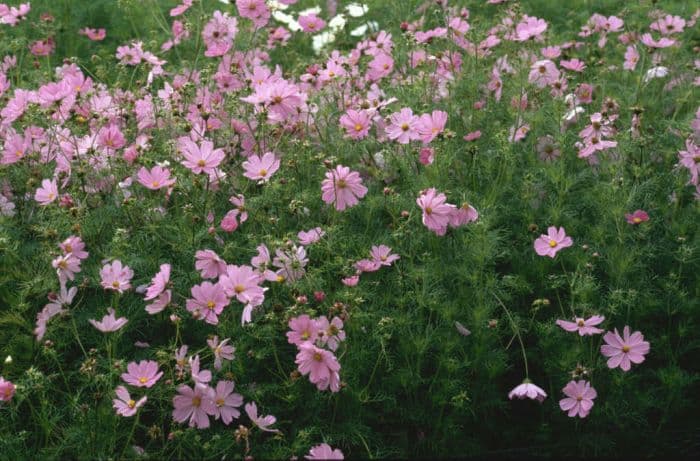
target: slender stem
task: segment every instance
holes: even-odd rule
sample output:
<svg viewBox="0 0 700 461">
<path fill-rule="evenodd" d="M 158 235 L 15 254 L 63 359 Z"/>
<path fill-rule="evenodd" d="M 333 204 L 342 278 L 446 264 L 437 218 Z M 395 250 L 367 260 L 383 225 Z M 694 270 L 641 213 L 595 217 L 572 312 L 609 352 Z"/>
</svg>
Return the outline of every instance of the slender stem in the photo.
<svg viewBox="0 0 700 461">
<path fill-rule="evenodd" d="M 131 431 L 127 440 L 118 459 L 123 459 L 127 448 L 129 445 L 132 439 L 137 425 L 139 421 L 140 413 L 141 412 L 137 412 L 132 426 Z"/>
<path fill-rule="evenodd" d="M 510 312 L 504 304 L 496 294 L 492 292 L 493 295 L 506 313 L 510 321 L 513 328 L 515 334 L 516 334 L 520 344 L 524 363 L 526 378 L 527 380 L 529 377 L 529 372 L 528 365 L 525 348 L 519 331 Z"/>
</svg>

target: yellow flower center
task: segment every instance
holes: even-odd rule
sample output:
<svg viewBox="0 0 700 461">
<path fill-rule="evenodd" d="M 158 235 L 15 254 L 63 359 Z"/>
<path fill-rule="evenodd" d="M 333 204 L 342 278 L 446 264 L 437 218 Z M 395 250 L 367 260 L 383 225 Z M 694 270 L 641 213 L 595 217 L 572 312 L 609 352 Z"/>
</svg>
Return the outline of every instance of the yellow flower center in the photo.
<svg viewBox="0 0 700 461">
<path fill-rule="evenodd" d="M 557 242 L 555 240 L 551 239 L 549 241 L 549 245 L 552 249 L 553 248 L 557 246 Z"/>
<path fill-rule="evenodd" d="M 20 158 L 22 157 L 24 153 L 20 150 L 17 150 L 15 154 L 16 154 L 16 157 Z"/>
<path fill-rule="evenodd" d="M 363 128 L 361 124 L 357 123 L 354 126 L 355 131 L 358 132 L 362 131 L 362 127 Z"/>
<path fill-rule="evenodd" d="M 220 398 L 217 398 L 216 400 L 216 404 L 219 408 L 220 407 L 224 405 L 224 399 Z"/>
<path fill-rule="evenodd" d="M 425 209 L 425 213 L 429 215 L 433 212 L 432 208 L 430 207 L 426 207 Z"/>
<path fill-rule="evenodd" d="M 200 159 L 197 163 L 197 164 L 199 167 L 203 167 L 206 166 L 206 162 L 202 159 Z"/>
<path fill-rule="evenodd" d="M 208 301 L 206 305 L 208 309 L 213 310 L 215 307 L 215 302 L 210 300 L 211 301 Z"/>
<path fill-rule="evenodd" d="M 131 409 L 135 408 L 136 403 L 135 401 L 130 399 L 127 403 L 127 406 Z"/>
<path fill-rule="evenodd" d="M 192 398 L 192 406 L 197 407 L 199 407 L 201 404 L 201 398 L 198 396 L 196 396 Z"/>
<path fill-rule="evenodd" d="M 337 187 L 339 188 L 343 188 L 347 187 L 347 182 L 343 179 L 341 179 L 337 181 Z"/>
<path fill-rule="evenodd" d="M 245 289 L 242 285 L 238 284 L 239 285 L 235 285 L 234 290 L 236 294 L 240 294 L 245 291 Z"/>
<path fill-rule="evenodd" d="M 259 172 L 259 176 L 263 176 L 262 177 L 266 176 L 268 172 L 267 171 L 266 169 L 261 169 Z"/>
<path fill-rule="evenodd" d="M 583 320 L 581 319 L 580 318 L 577 322 L 577 324 L 580 328 L 581 327 L 585 326 L 585 324 Z"/>
<path fill-rule="evenodd" d="M 153 188 L 158 188 L 160 185 L 161 184 L 157 181 L 153 181 L 151 184 Z"/>
<path fill-rule="evenodd" d="M 138 379 L 139 383 L 144 384 L 149 380 L 145 377 L 141 377 Z"/>
<path fill-rule="evenodd" d="M 409 125 L 407 123 L 403 123 L 400 127 L 403 131 L 408 131 L 409 129 Z"/>
<path fill-rule="evenodd" d="M 112 287 L 114 288 L 118 288 L 120 285 L 118 281 L 113 281 L 112 283 Z"/>
<path fill-rule="evenodd" d="M 55 194 L 53 193 L 49 193 L 48 196 L 49 200 L 53 200 L 55 198 Z"/>
<path fill-rule="evenodd" d="M 626 345 L 625 344 L 622 348 L 622 352 L 624 353 L 628 353 L 630 350 L 630 346 Z"/>
<path fill-rule="evenodd" d="M 313 357 L 315 361 L 322 361 L 322 355 L 320 353 L 316 352 Z"/>
<path fill-rule="evenodd" d="M 381 261 L 383 262 L 387 260 L 387 256 L 383 255 L 380 258 Z"/>
<path fill-rule="evenodd" d="M 61 260 L 58 264 L 58 267 L 62 269 L 66 269 L 67 268 L 67 264 L 65 260 Z"/>
<path fill-rule="evenodd" d="M 66 244 L 65 247 L 66 254 L 67 253 L 71 253 L 72 251 L 72 246 L 70 244 Z"/>
<path fill-rule="evenodd" d="M 310 332 L 306 331 L 305 331 L 301 334 L 301 338 L 304 340 L 305 340 L 309 339 L 310 335 Z"/>
<path fill-rule="evenodd" d="M 634 217 L 633 220 L 634 223 L 640 223 L 642 221 L 641 218 L 637 217 Z"/>
<path fill-rule="evenodd" d="M 285 278 L 284 276 L 280 274 L 281 275 L 277 275 L 277 279 L 276 277 L 277 282 L 282 282 L 286 279 Z"/>
</svg>

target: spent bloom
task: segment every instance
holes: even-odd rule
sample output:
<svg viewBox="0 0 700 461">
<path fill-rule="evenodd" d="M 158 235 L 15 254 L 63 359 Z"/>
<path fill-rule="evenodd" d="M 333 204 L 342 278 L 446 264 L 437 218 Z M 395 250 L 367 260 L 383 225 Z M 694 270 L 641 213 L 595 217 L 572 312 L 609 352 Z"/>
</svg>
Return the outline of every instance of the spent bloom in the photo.
<svg viewBox="0 0 700 461">
<path fill-rule="evenodd" d="M 245 405 L 245 410 L 252 423 L 260 429 L 267 432 L 280 432 L 276 429 L 270 429 L 270 426 L 276 422 L 276 417 L 271 415 L 262 416 L 258 416 L 258 411 L 257 406 L 255 402 L 251 402 Z"/>
<path fill-rule="evenodd" d="M 138 387 L 145 387 L 150 388 L 158 381 L 163 374 L 163 372 L 159 372 L 158 362 L 143 360 L 138 363 L 134 362 L 130 362 L 127 366 L 127 372 L 122 374 L 121 377 L 126 383 Z"/>
<path fill-rule="evenodd" d="M 531 382 L 527 378 L 522 383 L 514 388 L 508 395 L 508 396 L 511 401 L 514 397 L 519 399 L 523 399 L 528 398 L 534 400 L 536 400 L 541 403 L 547 396 L 546 392 L 542 389 Z"/>
<path fill-rule="evenodd" d="M 117 291 L 121 293 L 131 288 L 130 282 L 134 274 L 130 267 L 122 264 L 120 260 L 116 260 L 111 263 L 104 265 L 100 272 L 101 280 L 101 284 L 104 289 Z"/>
<path fill-rule="evenodd" d="M 641 363 L 645 360 L 645 356 L 650 350 L 650 342 L 644 341 L 644 337 L 641 332 L 637 331 L 630 335 L 630 330 L 629 326 L 624 326 L 623 333 L 621 337 L 616 328 L 613 332 L 607 332 L 603 338 L 606 344 L 601 346 L 601 353 L 608 358 L 607 364 L 610 369 L 619 367 L 624 371 L 629 371 L 632 363 L 637 364 Z"/>
<path fill-rule="evenodd" d="M 132 399 L 128 391 L 125 387 L 120 385 L 115 390 L 117 398 L 113 399 L 113 407 L 118 415 L 125 417 L 130 417 L 136 414 L 137 410 L 144 405 L 147 400 L 146 395 L 137 401 Z"/>
<path fill-rule="evenodd" d="M 595 327 L 604 321 L 605 317 L 603 316 L 595 315 L 587 319 L 580 318 L 576 317 L 574 322 L 557 319 L 556 324 L 563 329 L 570 332 L 577 332 L 581 336 L 599 334 L 603 332 L 603 330 Z"/>
<path fill-rule="evenodd" d="M 128 321 L 125 317 L 115 318 L 115 310 L 111 308 L 108 309 L 108 314 L 103 317 L 101 321 L 98 321 L 91 319 L 88 320 L 95 328 L 104 333 L 117 331 L 123 327 Z"/>
<path fill-rule="evenodd" d="M 577 416 L 584 418 L 588 415 L 593 405 L 593 401 L 597 396 L 596 390 L 586 381 L 575 381 L 571 380 L 562 390 L 567 397 L 559 401 L 560 408 L 564 411 L 568 412 L 568 417 L 573 417 Z"/>
<path fill-rule="evenodd" d="M 326 178 L 322 183 L 322 197 L 323 201 L 329 204 L 333 203 L 338 211 L 342 211 L 359 203 L 359 199 L 363 198 L 367 192 L 367 188 L 362 184 L 362 180 L 358 172 L 352 171 L 347 167 L 339 165 L 333 170 L 326 171 Z"/>
<path fill-rule="evenodd" d="M 557 252 L 564 248 L 569 247 L 573 245 L 573 241 L 570 237 L 566 235 L 563 226 L 558 229 L 554 226 L 550 226 L 548 229 L 548 234 L 542 234 L 534 243 L 534 248 L 538 255 L 543 256 L 549 256 L 550 258 L 554 258 Z"/>
</svg>

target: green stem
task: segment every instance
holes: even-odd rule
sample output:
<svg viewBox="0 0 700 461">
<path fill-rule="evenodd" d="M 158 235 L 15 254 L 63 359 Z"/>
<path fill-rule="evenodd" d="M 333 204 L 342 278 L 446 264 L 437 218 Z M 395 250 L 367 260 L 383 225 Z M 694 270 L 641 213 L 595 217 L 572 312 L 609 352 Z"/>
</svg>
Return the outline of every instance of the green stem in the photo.
<svg viewBox="0 0 700 461">
<path fill-rule="evenodd" d="M 132 426 L 131 431 L 125 445 L 124 446 L 118 459 L 123 459 L 127 448 L 129 445 L 132 439 L 135 432 L 136 427 L 139 421 L 140 413 L 141 412 L 137 412 Z"/>
<path fill-rule="evenodd" d="M 526 378 L 527 380 L 529 377 L 529 372 L 528 365 L 525 348 L 519 331 L 510 312 L 504 304 L 496 294 L 492 292 L 493 295 L 506 313 L 510 321 L 515 334 L 516 334 L 520 344 L 524 363 Z"/>
</svg>

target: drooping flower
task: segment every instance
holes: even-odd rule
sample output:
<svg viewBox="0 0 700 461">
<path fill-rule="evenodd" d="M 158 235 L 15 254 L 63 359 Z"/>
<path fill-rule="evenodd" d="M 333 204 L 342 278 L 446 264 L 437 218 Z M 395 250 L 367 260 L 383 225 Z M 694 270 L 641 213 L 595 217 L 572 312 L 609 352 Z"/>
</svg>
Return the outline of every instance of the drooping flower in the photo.
<svg viewBox="0 0 700 461">
<path fill-rule="evenodd" d="M 121 260 L 116 260 L 111 263 L 105 264 L 100 272 L 101 280 L 101 284 L 104 289 L 117 291 L 121 293 L 131 288 L 130 282 L 134 274 L 129 266 L 122 265 Z"/>
<path fill-rule="evenodd" d="M 258 411 L 257 406 L 255 402 L 251 402 L 245 405 L 245 410 L 252 423 L 260 429 L 267 432 L 281 432 L 277 429 L 271 429 L 270 426 L 276 422 L 276 417 L 271 415 L 262 416 L 258 416 Z"/>
<path fill-rule="evenodd" d="M 567 397 L 559 401 L 560 408 L 564 411 L 568 412 L 568 417 L 573 417 L 577 416 L 584 418 L 588 415 L 591 409 L 594 404 L 593 400 L 597 397 L 597 391 L 586 381 L 575 381 L 571 380 L 562 390 Z"/>
<path fill-rule="evenodd" d="M 134 362 L 130 362 L 127 366 L 127 372 L 122 374 L 121 377 L 126 383 L 138 387 L 143 387 L 150 388 L 158 381 L 163 374 L 163 371 L 159 372 L 158 362 L 143 360 L 138 363 Z"/>
<path fill-rule="evenodd" d="M 342 211 L 359 203 L 359 199 L 363 198 L 367 192 L 367 188 L 362 184 L 362 180 L 358 172 L 352 171 L 347 167 L 339 165 L 333 170 L 326 171 L 326 178 L 322 183 L 322 198 L 325 203 L 334 204 L 337 211 Z"/>
<path fill-rule="evenodd" d="M 601 353 L 608 358 L 607 364 L 610 369 L 619 367 L 625 372 L 630 370 L 632 363 L 637 364 L 642 363 L 645 359 L 645 355 L 649 353 L 650 347 L 649 342 L 644 341 L 644 337 L 641 332 L 637 331 L 630 335 L 630 330 L 629 326 L 625 326 L 623 330 L 623 336 L 620 336 L 616 328 L 613 332 L 607 332 L 603 338 L 606 344 L 601 346 Z"/>
<path fill-rule="evenodd" d="M 522 383 L 514 388 L 508 395 L 509 399 L 511 400 L 515 397 L 519 399 L 523 399 L 528 398 L 534 400 L 536 400 L 541 403 L 548 396 L 544 390 L 537 386 L 527 379 L 525 379 Z"/>
<path fill-rule="evenodd" d="M 649 215 L 643 210 L 639 209 L 630 214 L 625 214 L 626 222 L 633 225 L 637 225 L 641 223 L 649 220 Z"/>
<path fill-rule="evenodd" d="M 325 443 L 322 443 L 311 448 L 309 452 L 305 457 L 306 459 L 311 460 L 343 460 L 344 458 L 342 451 L 339 449 L 334 449 L 329 445 Z"/>
<path fill-rule="evenodd" d="M 603 332 L 603 330 L 595 327 L 604 321 L 605 317 L 603 316 L 595 315 L 587 319 L 580 318 L 576 317 L 574 322 L 557 319 L 556 324 L 566 331 L 573 332 L 577 332 L 581 336 L 599 334 Z"/>
<path fill-rule="evenodd" d="M 214 391 L 208 386 L 202 386 L 196 385 L 192 388 L 183 384 L 177 388 L 178 394 L 173 399 L 173 404 L 174 408 L 172 415 L 175 421 L 182 423 L 189 419 L 189 427 L 195 427 L 201 429 L 205 429 L 209 427 L 210 423 L 208 416 L 212 416 L 216 414 L 217 410 L 214 400 Z"/>
<path fill-rule="evenodd" d="M 108 315 L 106 315 L 99 321 L 91 319 L 88 320 L 90 324 L 100 331 L 104 333 L 117 331 L 123 327 L 128 321 L 125 317 L 115 318 L 115 310 L 109 307 L 108 311 Z"/>
<path fill-rule="evenodd" d="M 542 234 L 534 243 L 534 248 L 538 255 L 543 256 L 549 256 L 550 258 L 554 258 L 557 252 L 573 245 L 573 241 L 571 237 L 567 236 L 563 227 L 558 229 L 554 226 L 550 226 L 548 229 L 548 234 Z"/>
<path fill-rule="evenodd" d="M 136 414 L 137 410 L 143 406 L 147 400 L 146 395 L 137 401 L 133 400 L 125 387 L 120 385 L 115 390 L 117 398 L 113 400 L 113 407 L 118 415 L 125 417 L 130 417 Z"/>
<path fill-rule="evenodd" d="M 161 265 L 158 273 L 152 278 L 151 283 L 148 287 L 144 299 L 148 301 L 154 299 L 164 292 L 168 283 L 169 283 L 171 269 L 171 265 L 166 263 Z"/>
</svg>

